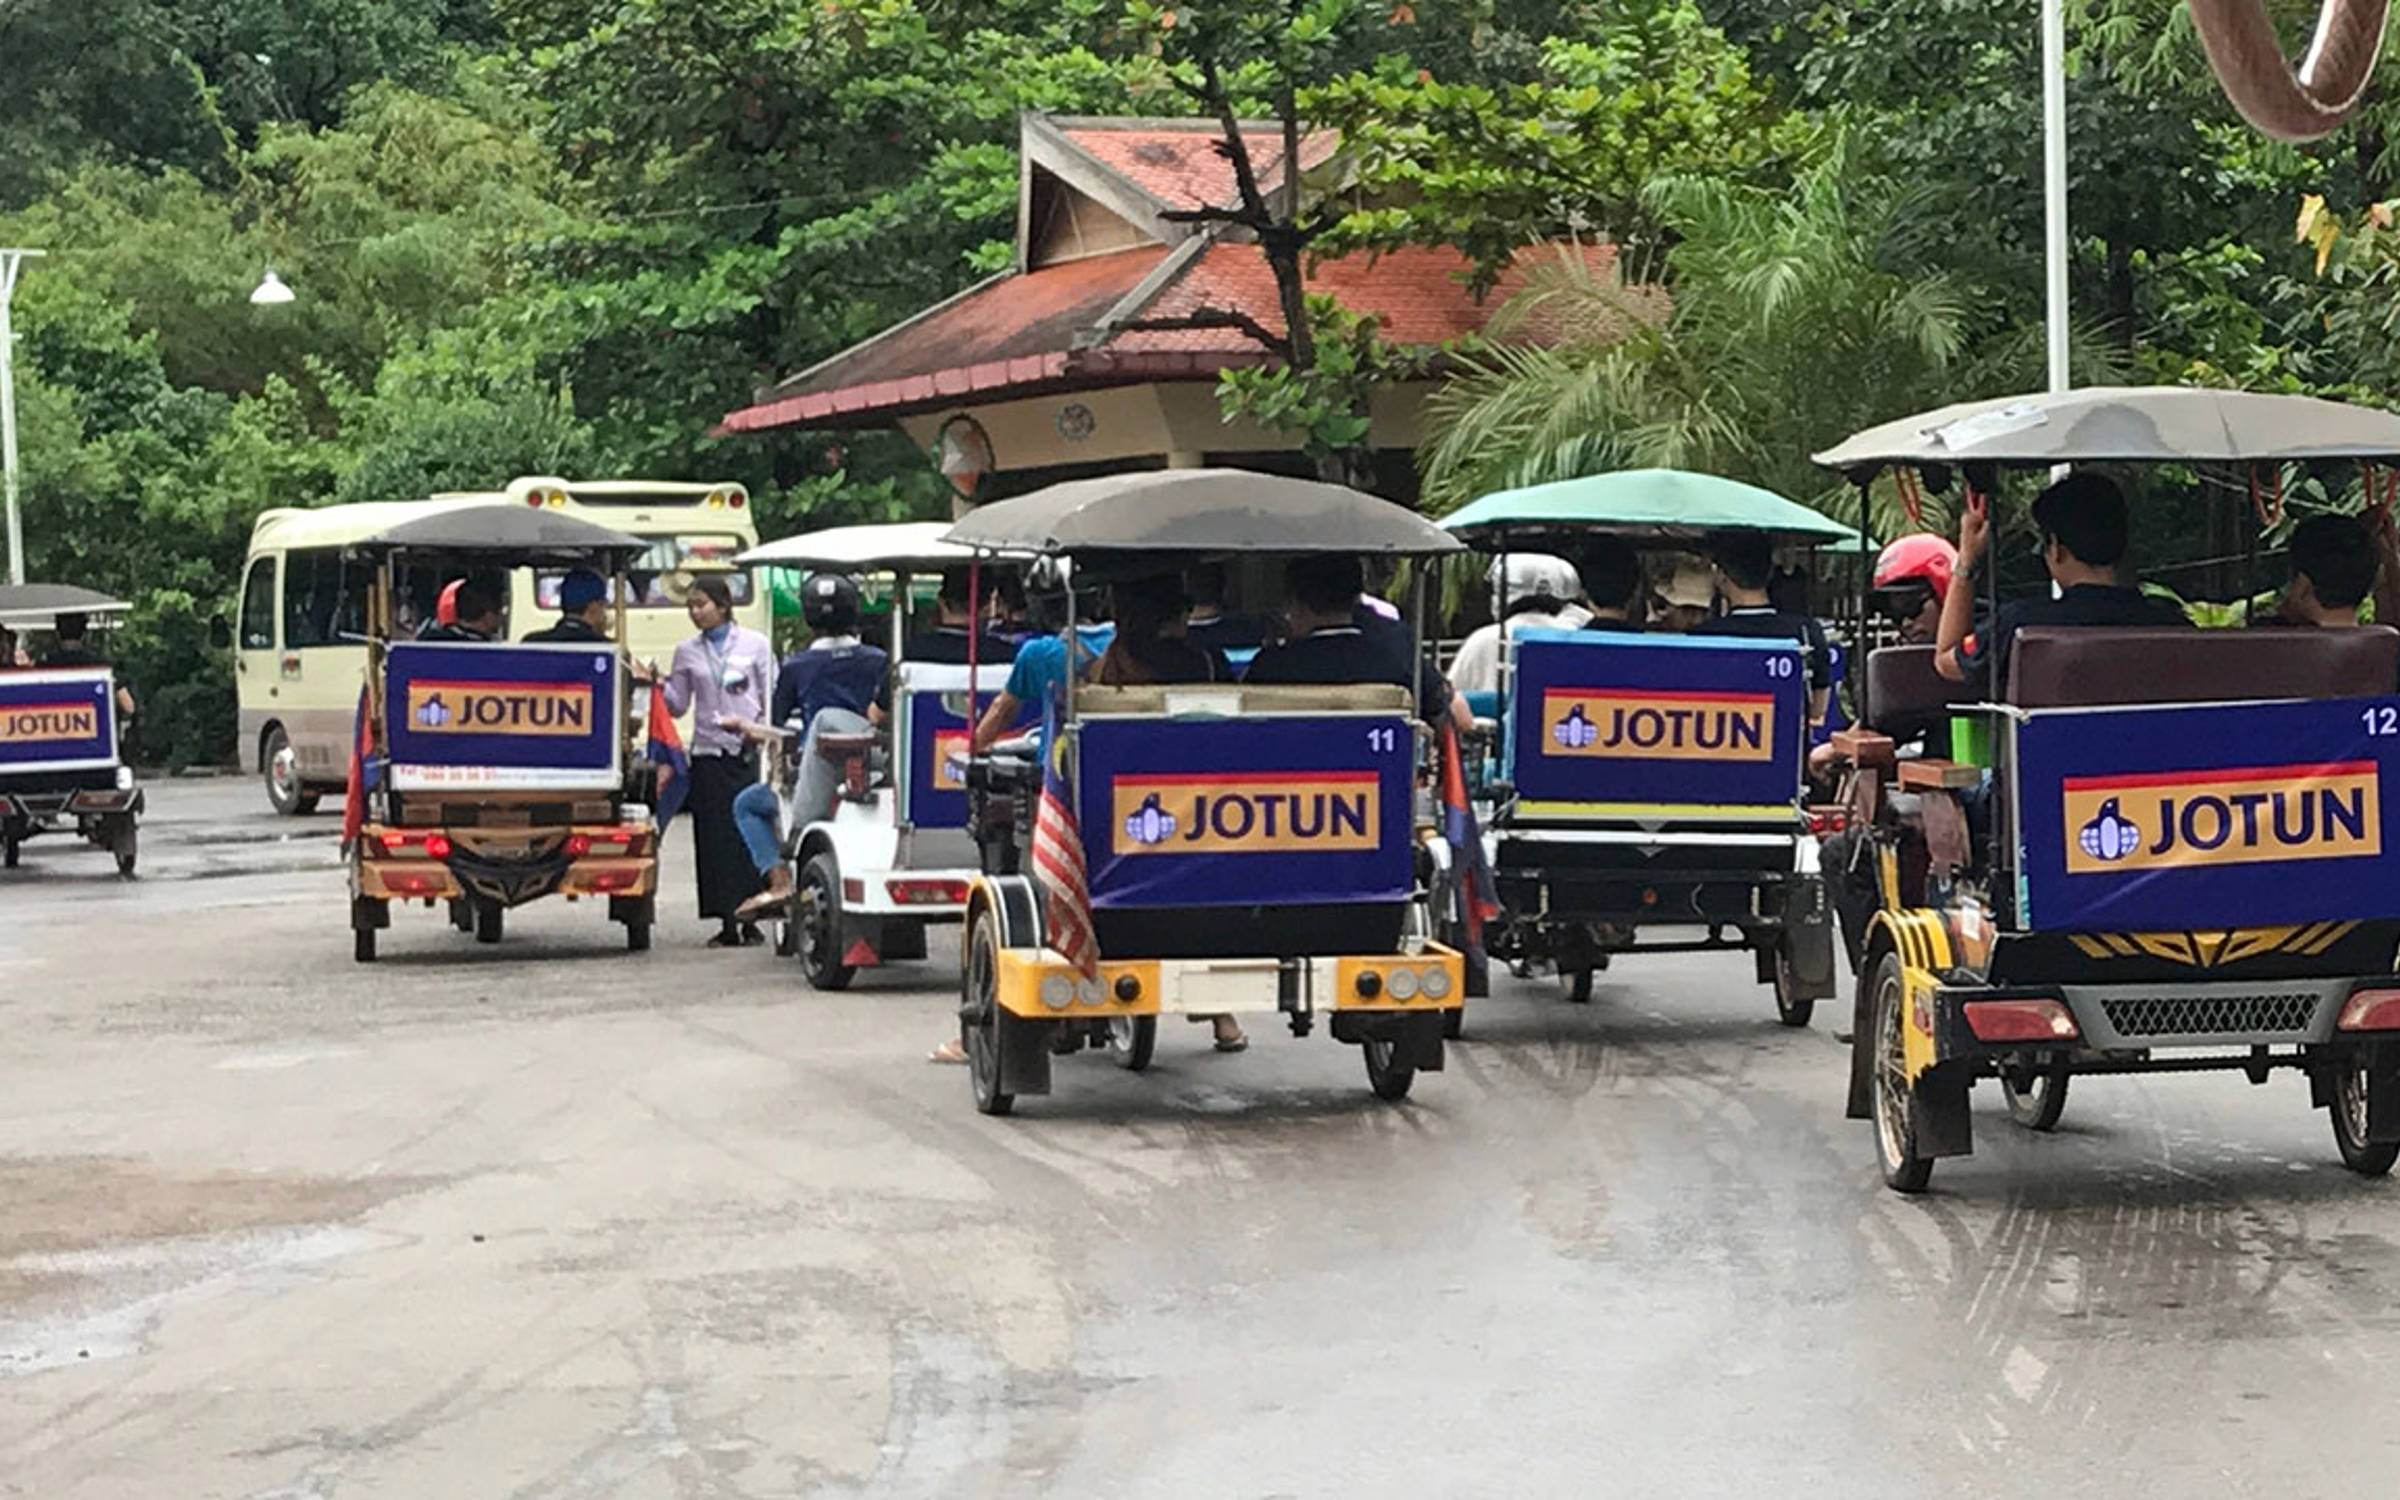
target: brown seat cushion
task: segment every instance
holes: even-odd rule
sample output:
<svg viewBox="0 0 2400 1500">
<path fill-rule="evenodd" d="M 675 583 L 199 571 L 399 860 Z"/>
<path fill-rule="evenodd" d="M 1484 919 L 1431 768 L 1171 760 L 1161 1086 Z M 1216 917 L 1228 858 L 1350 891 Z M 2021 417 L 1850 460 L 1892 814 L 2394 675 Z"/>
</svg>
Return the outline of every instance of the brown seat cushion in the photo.
<svg viewBox="0 0 2400 1500">
<path fill-rule="evenodd" d="M 1898 741 L 1911 740 L 1940 724 L 1951 704 L 1975 701 L 1979 695 L 1964 684 L 1941 677 L 1934 668 L 1935 647 L 1929 645 L 1898 645 L 1873 650 L 1867 657 L 1867 700 L 1870 726 Z"/>
<path fill-rule="evenodd" d="M 2027 708 L 2373 696 L 2400 691 L 2400 634 L 2384 626 L 2327 629 L 2189 629 L 2170 627 L 2029 627 L 2016 633 L 2010 652 L 2007 701 Z"/>
</svg>

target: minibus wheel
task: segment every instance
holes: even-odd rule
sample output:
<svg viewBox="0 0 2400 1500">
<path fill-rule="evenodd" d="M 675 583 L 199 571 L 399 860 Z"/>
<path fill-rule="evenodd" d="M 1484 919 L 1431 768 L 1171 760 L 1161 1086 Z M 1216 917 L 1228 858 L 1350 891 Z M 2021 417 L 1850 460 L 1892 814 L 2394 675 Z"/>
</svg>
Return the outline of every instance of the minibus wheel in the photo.
<svg viewBox="0 0 2400 1500">
<path fill-rule="evenodd" d="M 261 766 L 267 794 L 275 811 L 283 816 L 299 816 L 313 813 L 319 804 L 319 794 L 306 792 L 298 771 L 296 753 L 283 726 L 277 725 L 268 730 L 261 752 Z"/>
</svg>

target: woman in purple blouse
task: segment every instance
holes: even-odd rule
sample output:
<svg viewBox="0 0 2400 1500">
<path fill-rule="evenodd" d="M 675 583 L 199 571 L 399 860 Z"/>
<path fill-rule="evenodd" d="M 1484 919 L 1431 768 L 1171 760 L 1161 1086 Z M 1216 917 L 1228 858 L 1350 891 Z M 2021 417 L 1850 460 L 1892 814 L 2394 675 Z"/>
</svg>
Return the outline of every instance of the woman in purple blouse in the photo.
<svg viewBox="0 0 2400 1500">
<path fill-rule="evenodd" d="M 694 579 L 686 606 L 698 634 L 677 646 L 670 671 L 659 681 L 669 709 L 676 714 L 692 713 L 691 780 L 686 806 L 692 820 L 699 915 L 722 924 L 709 946 L 740 946 L 764 941 L 756 925 L 737 921 L 737 907 L 760 889 L 760 877 L 743 845 L 732 812 L 735 797 L 758 778 L 756 751 L 740 726 L 767 719 L 767 697 L 777 668 L 766 636 L 733 621 L 731 592 L 722 576 L 702 574 Z"/>
</svg>

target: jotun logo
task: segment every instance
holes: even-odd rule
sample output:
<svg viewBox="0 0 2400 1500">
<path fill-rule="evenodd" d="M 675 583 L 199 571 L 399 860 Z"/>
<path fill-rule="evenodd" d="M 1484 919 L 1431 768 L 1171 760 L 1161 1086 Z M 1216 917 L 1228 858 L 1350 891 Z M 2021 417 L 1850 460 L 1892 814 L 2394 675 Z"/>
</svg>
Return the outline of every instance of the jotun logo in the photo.
<svg viewBox="0 0 2400 1500">
<path fill-rule="evenodd" d="M 1772 758 L 1775 704 L 1769 694 L 1682 692 L 1641 689 L 1613 690 L 1550 689 L 1543 694 L 1541 753 L 1546 756 L 1739 761 L 1766 761 Z"/>
<path fill-rule="evenodd" d="M 1112 849 L 1119 855 L 1278 852 L 1339 852 L 1377 849 L 1380 831 L 1380 782 L 1376 771 L 1284 773 L 1234 773 L 1208 777 L 1172 775 L 1124 775 L 1112 781 Z"/>
<path fill-rule="evenodd" d="M 411 681 L 408 686 L 407 724 L 415 733 L 559 737 L 581 737 L 592 733 L 594 694 L 590 687 L 535 683 Z"/>
<path fill-rule="evenodd" d="M 938 791 L 965 792 L 964 764 L 969 750 L 969 732 L 964 729 L 935 731 L 932 745 L 932 786 Z"/>
<path fill-rule="evenodd" d="M 2373 856 L 2381 853 L 2379 779 L 2375 761 L 2357 761 L 2220 770 L 2065 778 L 2061 785 L 2068 842 L 2064 857 L 2069 874 L 2124 873 L 2185 867 Z"/>
<path fill-rule="evenodd" d="M 92 740 L 100 734 L 97 705 L 89 703 L 16 704 L 0 707 L 0 744 L 20 744 L 66 740 Z"/>
</svg>

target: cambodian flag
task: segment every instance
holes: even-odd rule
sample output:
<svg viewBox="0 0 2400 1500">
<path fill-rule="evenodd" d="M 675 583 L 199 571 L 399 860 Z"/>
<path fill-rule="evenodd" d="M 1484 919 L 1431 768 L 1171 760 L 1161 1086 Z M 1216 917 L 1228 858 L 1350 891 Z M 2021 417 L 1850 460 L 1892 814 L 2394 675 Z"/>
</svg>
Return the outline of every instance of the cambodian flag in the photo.
<svg viewBox="0 0 2400 1500">
<path fill-rule="evenodd" d="M 1444 834 L 1452 849 L 1451 867 L 1458 894 L 1463 933 L 1470 958 L 1481 961 L 1484 925 L 1500 911 L 1467 788 L 1461 739 L 1455 724 L 1445 718 L 1441 727 Z"/>
<path fill-rule="evenodd" d="M 1046 707 L 1043 733 L 1044 777 L 1032 831 L 1031 852 L 1033 867 L 1043 886 L 1045 917 L 1052 947 L 1088 978 L 1098 978 L 1099 953 L 1091 912 L 1086 861 L 1080 831 L 1064 769 L 1067 746 L 1060 727 L 1056 697 Z"/>
<path fill-rule="evenodd" d="M 657 824 L 663 829 L 681 808 L 688 792 L 690 780 L 689 758 L 662 690 L 654 686 L 650 692 L 646 753 L 650 763 L 663 769 L 655 797 L 654 813 Z"/>
<path fill-rule="evenodd" d="M 367 712 L 368 690 L 362 686 L 354 714 L 354 724 L 346 781 L 342 843 L 346 851 L 362 831 L 366 816 L 368 794 L 379 782 L 380 764 L 372 754 Z"/>
</svg>

